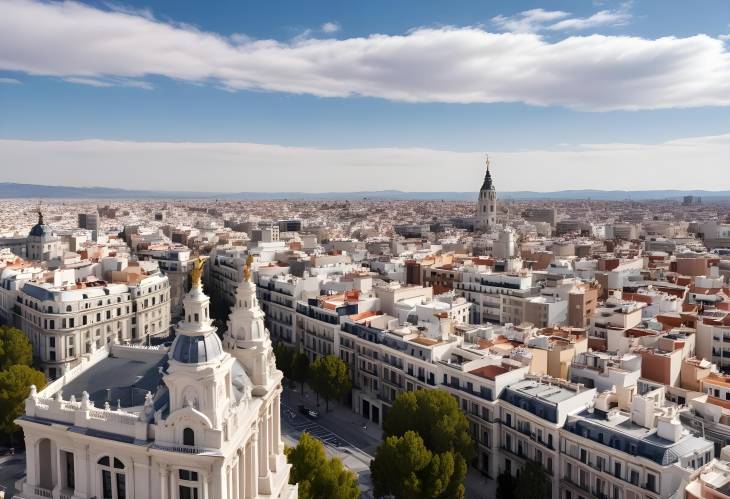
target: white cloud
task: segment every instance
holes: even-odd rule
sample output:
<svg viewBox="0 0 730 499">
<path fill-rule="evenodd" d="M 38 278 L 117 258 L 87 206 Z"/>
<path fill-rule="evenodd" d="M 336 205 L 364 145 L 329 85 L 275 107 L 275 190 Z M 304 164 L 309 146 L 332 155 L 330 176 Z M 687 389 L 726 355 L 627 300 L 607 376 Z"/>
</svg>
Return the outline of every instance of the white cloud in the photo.
<svg viewBox="0 0 730 499">
<path fill-rule="evenodd" d="M 63 80 L 70 83 L 85 85 L 100 88 L 105 88 L 118 86 L 136 88 L 150 90 L 153 88 L 152 84 L 145 81 L 115 78 L 101 79 L 82 77 L 64 77 Z"/>
<path fill-rule="evenodd" d="M 191 190 L 222 192 L 258 191 L 307 191 L 311 192 L 397 189 L 413 191 L 471 191 L 477 188 L 483 178 L 483 152 L 462 152 L 416 148 L 325 149 L 248 143 L 207 143 L 129 142 L 100 140 L 52 141 L 0 140 L 0 160 L 3 181 L 38 183 L 39 178 L 50 185 L 109 186 L 140 189 Z M 593 144 L 559 147 L 553 150 L 490 151 L 496 187 L 503 191 L 527 190 L 544 191 L 587 188 L 640 190 L 645 189 L 723 189 L 730 148 L 730 134 L 716 136 L 679 139 L 658 144 Z M 441 175 L 423 175 L 423 172 L 447 172 Z"/>
<path fill-rule="evenodd" d="M 112 87 L 113 84 L 100 80 L 92 78 L 76 77 L 67 77 L 62 79 L 68 83 L 72 83 L 91 86 L 101 88 L 108 87 Z"/>
<path fill-rule="evenodd" d="M 20 84 L 23 83 L 19 80 L 14 78 L 0 77 L 0 84 Z"/>
<path fill-rule="evenodd" d="M 321 25 L 321 31 L 325 33 L 330 34 L 338 32 L 341 28 L 340 25 L 336 22 L 327 22 Z"/>
<path fill-rule="evenodd" d="M 496 27 L 504 31 L 520 33 L 530 33 L 548 30 L 552 31 L 573 30 L 585 30 L 605 26 L 611 27 L 627 24 L 632 18 L 630 11 L 632 3 L 626 1 L 616 10 L 602 10 L 588 17 L 583 18 L 571 17 L 569 13 L 561 11 L 547 11 L 541 8 L 523 11 L 513 16 L 496 16 L 492 20 Z"/>
<path fill-rule="evenodd" d="M 301 36 L 287 42 L 272 40 L 252 40 L 237 34 L 234 39 L 185 25 L 173 24 L 126 12 L 103 10 L 74 2 L 52 3 L 27 0 L 0 0 L 0 69 L 63 78 L 87 78 L 109 82 L 141 79 L 153 75 L 218 86 L 232 91 L 260 90 L 331 97 L 359 95 L 409 102 L 481 103 L 513 102 L 587 110 L 641 109 L 730 105 L 730 54 L 722 40 L 705 35 L 651 39 L 623 36 L 571 36 L 553 43 L 534 33 L 491 33 L 477 27 L 418 28 L 399 36 L 374 34 L 367 37 L 342 39 L 314 39 Z M 535 12 L 533 16 L 556 16 L 555 12 Z"/>
<path fill-rule="evenodd" d="M 491 19 L 497 28 L 507 31 L 520 33 L 535 32 L 544 29 L 547 24 L 568 17 L 569 13 L 561 11 L 547 11 L 540 8 L 523 11 L 513 16 L 507 16 L 499 15 Z"/>
</svg>

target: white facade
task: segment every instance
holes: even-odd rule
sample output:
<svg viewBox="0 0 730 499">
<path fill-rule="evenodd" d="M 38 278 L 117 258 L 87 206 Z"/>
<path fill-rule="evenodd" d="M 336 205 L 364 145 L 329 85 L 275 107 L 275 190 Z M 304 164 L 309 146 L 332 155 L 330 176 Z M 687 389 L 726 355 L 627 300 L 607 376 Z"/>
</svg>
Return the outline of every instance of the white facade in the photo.
<svg viewBox="0 0 730 499">
<path fill-rule="evenodd" d="M 286 462 L 280 424 L 281 372 L 275 369 L 270 342 L 255 297 L 255 286 L 246 280 L 237 290 L 237 305 L 231 315 L 224 348 L 209 317 L 209 300 L 198 284 L 185 296 L 185 319 L 177 328 L 177 337 L 170 350 L 138 347 L 106 346 L 84 357 L 83 362 L 40 392 L 33 389 L 26 403 L 25 415 L 17 420 L 25 435 L 27 450 L 27 476 L 18 484 L 23 498 L 93 498 L 127 499 L 297 498 L 297 487 L 288 483 L 290 467 Z M 95 407 L 103 374 L 111 368 L 117 369 L 110 383 L 137 374 L 125 372 L 127 363 L 149 365 L 142 378 L 159 376 L 160 383 L 154 383 L 142 400 L 120 400 L 115 411 L 107 401 L 103 408 Z M 111 392 L 122 394 L 139 387 L 136 380 L 132 386 L 113 386 Z M 75 392 L 83 388 L 79 402 L 74 395 L 64 400 L 63 391 Z"/>
<path fill-rule="evenodd" d="M 27 282 L 19 289 L 13 308 L 6 310 L 7 315 L 16 314 L 18 324 L 31 341 L 34 355 L 49 378 L 54 379 L 78 363 L 81 355 L 91 353 L 113 340 L 122 343 L 146 343 L 151 337 L 168 335 L 170 322 L 170 291 L 167 277 L 158 273 L 144 276 L 138 283 L 134 284 L 93 281 L 86 284 L 67 284 L 56 286 L 41 282 Z"/>
</svg>

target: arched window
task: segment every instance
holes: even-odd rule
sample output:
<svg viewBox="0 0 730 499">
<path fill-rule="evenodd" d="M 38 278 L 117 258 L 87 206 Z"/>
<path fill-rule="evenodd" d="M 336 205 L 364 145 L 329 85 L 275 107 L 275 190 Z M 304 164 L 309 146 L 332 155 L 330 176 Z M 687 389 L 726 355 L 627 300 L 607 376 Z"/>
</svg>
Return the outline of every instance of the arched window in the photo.
<svg viewBox="0 0 730 499">
<path fill-rule="evenodd" d="M 67 305 L 66 310 L 67 312 L 71 312 L 72 310 L 72 309 L 71 305 Z"/>
<path fill-rule="evenodd" d="M 183 431 L 183 443 L 184 445 L 193 446 L 195 445 L 195 437 L 194 430 L 188 427 L 186 427 Z"/>
<path fill-rule="evenodd" d="M 118 459 L 106 456 L 99 459 L 98 464 L 101 474 L 101 497 L 104 499 L 126 499 L 126 472 L 124 463 Z"/>
</svg>

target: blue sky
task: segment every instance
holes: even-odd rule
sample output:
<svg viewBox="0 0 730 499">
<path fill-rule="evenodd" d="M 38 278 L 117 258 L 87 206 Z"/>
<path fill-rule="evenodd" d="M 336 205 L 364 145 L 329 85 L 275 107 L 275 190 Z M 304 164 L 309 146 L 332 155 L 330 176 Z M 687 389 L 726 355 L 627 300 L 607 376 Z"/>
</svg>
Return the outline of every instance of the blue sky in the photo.
<svg viewBox="0 0 730 499">
<path fill-rule="evenodd" d="M 534 186 L 523 175 L 505 174 L 506 188 L 620 188 L 671 187 L 686 180 L 631 178 L 638 165 L 651 156 L 643 148 L 652 146 L 658 162 L 676 157 L 671 141 L 702 137 L 682 162 L 697 160 L 712 171 L 730 141 L 704 138 L 730 135 L 729 57 L 730 1 L 555 2 L 325 1 L 181 1 L 44 3 L 27 0 L 0 0 L 0 19 L 6 18 L 7 41 L 0 21 L 0 129 L 0 180 L 180 189 L 194 186 L 178 179 L 166 184 L 163 175 L 143 187 L 137 179 L 89 174 L 89 169 L 103 161 L 123 165 L 143 160 L 129 150 L 119 159 L 119 143 L 234 143 L 331 150 L 351 150 L 365 156 L 382 148 L 422 151 L 389 165 L 399 173 L 358 171 L 356 175 L 314 181 L 300 170 L 311 168 L 323 175 L 344 161 L 326 165 L 300 163 L 294 150 L 272 155 L 271 164 L 286 162 L 292 181 L 281 190 L 349 190 L 357 187 L 438 190 L 445 184 L 437 180 L 412 182 L 427 149 L 451 153 L 461 180 L 446 182 L 447 190 L 469 189 L 482 166 L 476 155 L 489 151 L 508 166 L 535 169 Z M 256 178 L 261 186 L 237 189 L 224 179 L 209 182 L 212 190 L 272 190 L 255 164 L 244 157 L 220 163 L 218 173 L 235 181 Z M 616 160 L 625 161 L 627 178 L 607 184 L 579 176 L 578 169 L 595 164 L 596 171 Z M 586 154 L 586 145 L 600 144 L 603 151 L 627 143 L 634 154 L 612 152 L 599 159 L 589 155 L 567 160 L 565 154 Z M 180 160 L 183 152 L 160 152 L 159 164 L 193 171 L 197 166 Z M 117 49 L 86 50 L 109 42 L 102 27 L 107 20 Z M 545 168 L 557 168 L 563 180 L 546 184 Z M 723 189 L 708 179 L 691 179 L 694 187 Z M 484 52 L 510 50 L 502 59 L 483 61 Z M 151 44 L 126 32 L 146 33 L 158 30 Z M 29 22 L 23 36 L 11 36 L 10 28 Z M 512 60 L 527 58 L 519 73 L 510 73 Z M 28 141 L 44 144 L 46 154 L 27 145 Z M 88 153 L 88 139 L 98 139 L 93 154 Z M 495 40 L 487 37 L 511 33 L 516 38 Z M 630 66 L 622 65 L 627 53 L 637 59 Z M 213 151 L 199 161 L 219 161 Z M 595 34 L 606 36 L 605 43 L 590 39 Z M 50 146 L 64 140 L 63 152 Z M 436 179 L 436 171 L 425 171 L 423 176 Z M 51 170 L 65 169 L 66 180 Z M 555 59 L 555 65 L 540 62 L 545 58 Z"/>
</svg>

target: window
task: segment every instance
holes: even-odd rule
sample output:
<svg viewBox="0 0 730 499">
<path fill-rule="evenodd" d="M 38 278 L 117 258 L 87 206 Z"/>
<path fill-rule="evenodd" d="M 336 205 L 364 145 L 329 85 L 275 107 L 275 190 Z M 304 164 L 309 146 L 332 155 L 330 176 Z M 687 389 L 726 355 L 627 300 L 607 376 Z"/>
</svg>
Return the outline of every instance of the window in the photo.
<svg viewBox="0 0 730 499">
<path fill-rule="evenodd" d="M 75 478 L 74 461 L 74 457 L 73 453 L 62 451 L 61 455 L 65 463 L 65 487 L 66 487 L 74 491 L 75 487 Z"/>
<path fill-rule="evenodd" d="M 634 485 L 638 485 L 639 483 L 639 473 L 635 470 L 631 470 L 630 475 L 630 483 Z"/>
<path fill-rule="evenodd" d="M 101 490 L 103 499 L 126 499 L 126 479 L 125 466 L 119 459 L 115 458 L 111 459 L 108 455 L 97 461 L 101 472 Z"/>
<path fill-rule="evenodd" d="M 199 499 L 197 484 L 198 478 L 198 473 L 194 471 L 180 469 L 178 470 L 179 484 L 179 499 Z"/>
<path fill-rule="evenodd" d="M 656 493 L 656 476 L 652 474 L 648 473 L 647 474 L 647 479 L 646 488 L 651 491 Z"/>
<path fill-rule="evenodd" d="M 190 428 L 185 428 L 183 431 L 183 444 L 185 445 L 194 446 L 195 444 L 195 436 L 194 431 Z"/>
</svg>

